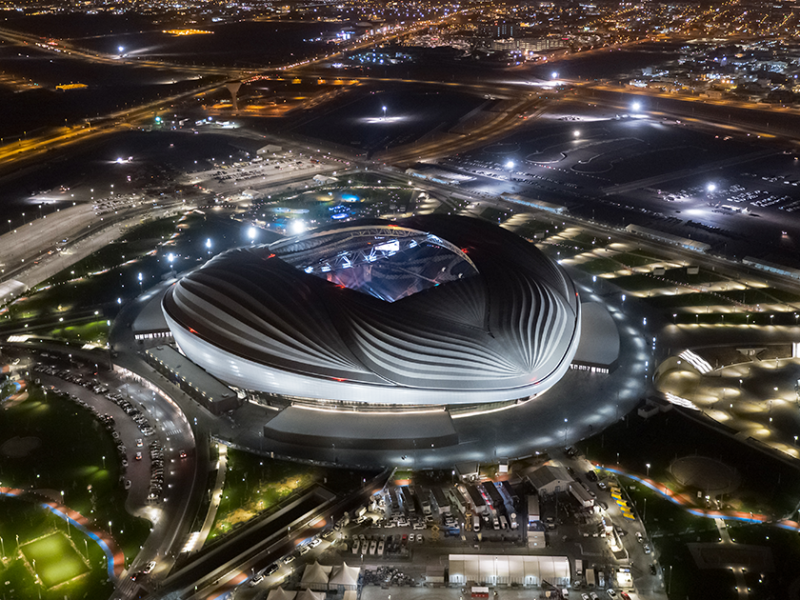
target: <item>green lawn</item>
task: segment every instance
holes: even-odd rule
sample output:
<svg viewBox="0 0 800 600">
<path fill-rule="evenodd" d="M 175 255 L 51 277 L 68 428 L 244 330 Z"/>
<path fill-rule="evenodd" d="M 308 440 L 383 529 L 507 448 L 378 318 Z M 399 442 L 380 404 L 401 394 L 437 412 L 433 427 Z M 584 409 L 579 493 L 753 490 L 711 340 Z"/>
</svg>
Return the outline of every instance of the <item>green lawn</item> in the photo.
<svg viewBox="0 0 800 600">
<path fill-rule="evenodd" d="M 578 269 L 591 274 L 598 275 L 606 273 L 615 272 L 626 268 L 624 265 L 611 258 L 598 258 L 574 266 Z"/>
<path fill-rule="evenodd" d="M 569 241 L 585 246 L 588 249 L 602 247 L 611 242 L 608 238 L 608 236 L 596 236 L 582 232 L 577 235 L 570 238 Z"/>
<path fill-rule="evenodd" d="M 727 501 L 733 500 L 745 510 L 783 517 L 794 509 L 800 496 L 800 478 L 796 469 L 767 454 L 726 435 L 720 430 L 705 426 L 675 411 L 660 414 L 645 420 L 632 413 L 623 420 L 578 445 L 589 459 L 612 466 L 618 465 L 637 474 L 646 475 L 650 463 L 649 475 L 668 484 L 671 479 L 668 469 L 674 458 L 695 454 L 717 459 L 736 468 L 742 479 L 741 487 Z"/>
<path fill-rule="evenodd" d="M 6 598 L 37 599 L 40 593 L 43 600 L 107 600 L 113 590 L 113 584 L 108 581 L 107 563 L 105 555 L 97 543 L 73 527 L 67 529 L 66 523 L 38 504 L 16 498 L 0 497 L 0 534 L 5 552 L 4 567 L 0 562 L 0 583 Z M 34 558 L 36 562 L 36 572 L 40 578 L 40 583 L 36 582 L 31 572 Z M 16 544 L 16 536 L 19 536 L 19 551 Z"/>
<path fill-rule="evenodd" d="M 101 316 L 113 315 L 118 307 L 117 300 L 127 301 L 137 296 L 143 288 L 139 286 L 138 275 L 142 272 L 144 289 L 156 283 L 174 266 L 178 269 L 185 269 L 206 258 L 205 240 L 212 239 L 215 253 L 242 244 L 241 224 L 231 220 L 192 213 L 185 218 L 173 217 L 146 223 L 129 231 L 124 237 L 94 253 L 36 287 L 30 295 L 11 304 L 8 315 L 16 321 L 44 317 L 63 317 L 67 322 L 71 316 L 92 315 L 96 309 Z M 177 257 L 173 265 L 166 258 L 170 253 Z M 74 334 L 64 330 L 63 335 L 67 338 Z"/>
<path fill-rule="evenodd" d="M 69 324 L 44 332 L 47 337 L 51 337 L 62 340 L 85 343 L 90 342 L 103 345 L 107 342 L 107 337 L 109 328 L 107 319 L 102 319 L 89 322 L 76 324 Z"/>
<path fill-rule="evenodd" d="M 713 520 L 703 517 L 696 517 L 637 482 L 621 476 L 620 481 L 637 507 L 639 515 L 645 517 L 645 525 L 648 536 L 658 552 L 659 562 L 665 574 L 665 582 L 669 582 L 668 597 L 672 600 L 706 600 L 710 598 L 722 600 L 735 600 L 736 594 L 731 592 L 735 580 L 730 572 L 723 570 L 700 570 L 696 566 L 686 544 L 697 542 L 714 543 L 719 541 L 719 534 Z"/>
<path fill-rule="evenodd" d="M 800 302 L 800 296 L 772 288 L 762 289 L 755 289 L 749 288 L 745 290 L 734 290 L 721 292 L 721 295 L 731 298 L 734 301 L 749 304 L 774 304 L 786 302 Z"/>
<path fill-rule="evenodd" d="M 555 260 L 570 258 L 584 252 L 583 248 L 564 245 L 561 241 L 559 244 L 547 243 L 536 243 L 537 247 L 547 256 Z"/>
<path fill-rule="evenodd" d="M 641 267 L 650 264 L 663 261 L 664 259 L 632 252 L 624 252 L 626 253 L 616 254 L 614 258 L 620 262 L 630 267 Z"/>
<path fill-rule="evenodd" d="M 728 298 L 706 293 L 685 293 L 681 294 L 652 296 L 645 301 L 656 309 L 663 309 L 687 307 L 699 307 L 704 309 L 707 306 L 732 305 L 733 303 Z"/>
<path fill-rule="evenodd" d="M 110 433 L 95 420 L 91 412 L 52 392 L 45 394 L 37 386 L 28 386 L 29 399 L 4 411 L 0 423 L 0 444 L 14 437 L 37 437 L 42 444 L 27 456 L 16 458 L 2 457 L 3 484 L 12 487 L 63 490 L 66 505 L 83 515 L 100 523 L 114 522 L 114 535 L 129 561 L 136 554 L 149 533 L 149 523 L 129 514 L 124 509 L 126 494 L 120 482 L 120 466 L 116 448 Z"/>
<path fill-rule="evenodd" d="M 294 462 L 271 459 L 242 451 L 228 448 L 228 467 L 221 501 L 209 540 L 227 533 L 283 500 L 299 489 L 305 488 L 320 479 L 320 470 L 314 467 Z"/>
<path fill-rule="evenodd" d="M 535 238 L 538 233 L 542 238 L 551 236 L 559 232 L 551 225 L 531 219 L 521 224 L 514 231 L 519 235 L 531 239 Z"/>
<path fill-rule="evenodd" d="M 58 532 L 20 546 L 20 550 L 30 564 L 36 563 L 34 571 L 41 579 L 45 587 L 49 588 L 69 581 L 89 571 L 88 567 L 85 561 L 72 546 L 65 534 Z"/>
</svg>

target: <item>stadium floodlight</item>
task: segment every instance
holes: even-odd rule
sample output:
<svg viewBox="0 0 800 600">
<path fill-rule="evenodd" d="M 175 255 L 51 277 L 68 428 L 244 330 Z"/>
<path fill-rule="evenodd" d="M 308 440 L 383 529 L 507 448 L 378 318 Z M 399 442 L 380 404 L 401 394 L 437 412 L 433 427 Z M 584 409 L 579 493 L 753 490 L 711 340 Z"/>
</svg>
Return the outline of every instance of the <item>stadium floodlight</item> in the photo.
<svg viewBox="0 0 800 600">
<path fill-rule="evenodd" d="M 554 79 L 558 79 L 559 74 L 557 71 L 553 71 L 551 74 L 551 78 Z"/>
<path fill-rule="evenodd" d="M 515 162 L 512 160 L 508 160 L 505 165 L 507 169 L 513 169 L 515 166 Z"/>
<path fill-rule="evenodd" d="M 641 110 L 641 103 L 637 101 L 633 102 L 631 107 L 634 112 L 637 112 Z"/>
<path fill-rule="evenodd" d="M 709 193 L 712 193 L 716 191 L 717 187 L 715 183 L 712 182 L 707 184 L 706 188 Z"/>
</svg>

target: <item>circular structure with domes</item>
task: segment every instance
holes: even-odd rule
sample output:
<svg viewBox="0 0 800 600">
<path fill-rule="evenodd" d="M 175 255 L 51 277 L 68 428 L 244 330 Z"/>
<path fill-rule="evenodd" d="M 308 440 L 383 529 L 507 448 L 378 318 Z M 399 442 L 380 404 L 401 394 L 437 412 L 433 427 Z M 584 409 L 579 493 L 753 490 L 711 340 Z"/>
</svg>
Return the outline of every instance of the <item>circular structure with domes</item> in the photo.
<svg viewBox="0 0 800 600">
<path fill-rule="evenodd" d="M 440 405 L 497 402 L 536 396 L 556 383 L 569 368 L 580 338 L 580 298 L 569 276 L 531 243 L 493 224 L 465 217 L 421 216 L 394 221 L 364 220 L 334 224 L 268 245 L 239 248 L 219 255 L 175 284 L 164 297 L 163 311 L 175 341 L 188 358 L 213 375 L 238 388 L 309 399 L 388 405 Z"/>
</svg>

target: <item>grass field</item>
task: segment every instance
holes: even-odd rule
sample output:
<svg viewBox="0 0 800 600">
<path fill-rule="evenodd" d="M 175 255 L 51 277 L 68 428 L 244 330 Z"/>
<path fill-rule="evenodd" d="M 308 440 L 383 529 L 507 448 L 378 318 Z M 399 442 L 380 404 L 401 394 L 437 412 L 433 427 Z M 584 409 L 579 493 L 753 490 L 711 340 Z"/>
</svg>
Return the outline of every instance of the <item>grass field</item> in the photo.
<svg viewBox="0 0 800 600">
<path fill-rule="evenodd" d="M 6 599 L 34 600 L 40 596 L 44 600 L 107 600 L 113 590 L 113 584 L 108 581 L 106 557 L 99 545 L 74 527 L 67 529 L 65 522 L 38 504 L 15 498 L 0 497 L 0 534 L 5 552 L 5 560 L 0 563 L 0 581 Z M 39 581 L 35 580 L 32 571 L 34 558 Z M 19 535 L 19 551 L 15 543 Z"/>
<path fill-rule="evenodd" d="M 618 464 L 629 471 L 643 475 L 649 470 L 650 476 L 669 485 L 672 480 L 668 467 L 675 458 L 694 454 L 717 459 L 736 468 L 742 478 L 742 485 L 734 494 L 726 495 L 725 501 L 736 509 L 781 517 L 791 514 L 797 505 L 797 498 L 800 493 L 800 481 L 796 469 L 711 427 L 706 426 L 677 412 L 659 414 L 644 421 L 634 413 L 600 433 L 578 444 L 589 459 L 612 467 Z"/>
<path fill-rule="evenodd" d="M 64 534 L 59 532 L 51 534 L 20 546 L 21 552 L 31 565 L 35 561 L 35 573 L 39 576 L 45 587 L 50 588 L 67 582 L 88 572 L 89 568 L 84 560 L 78 553 Z"/>
<path fill-rule="evenodd" d="M 216 253 L 241 243 L 241 226 L 235 222 L 193 213 L 185 218 L 173 217 L 147 223 L 133 229 L 120 239 L 71 266 L 35 288 L 30 295 L 11 304 L 9 310 L 12 318 L 19 320 L 59 316 L 68 321 L 71 315 L 91 315 L 95 310 L 116 309 L 118 300 L 127 301 L 138 295 L 142 289 L 138 281 L 138 274 L 143 273 L 144 289 L 161 280 L 161 276 L 172 268 L 184 269 L 208 257 L 204 243 L 212 238 Z M 92 340 L 102 333 L 97 327 L 85 333 L 78 331 L 63 331 L 64 337 L 89 335 Z M 169 263 L 166 257 L 171 253 L 175 258 L 175 263 Z"/>
<path fill-rule="evenodd" d="M 319 479 L 319 470 L 299 463 L 271 459 L 229 448 L 228 453 L 228 467 L 222 497 L 213 528 L 209 536 L 209 540 L 227 533 L 283 500 L 299 489 L 304 488 Z"/>
<path fill-rule="evenodd" d="M 90 412 L 51 392 L 46 395 L 37 386 L 28 386 L 29 399 L 4 411 L 0 423 L 0 444 L 16 436 L 38 438 L 42 444 L 26 456 L 10 458 L 1 456 L 3 485 L 21 488 L 40 488 L 64 491 L 65 504 L 85 516 L 101 522 L 112 521 L 115 525 L 115 534 L 128 560 L 135 555 L 149 532 L 149 525 L 146 521 L 129 515 L 124 509 L 126 494 L 119 482 L 119 468 L 116 449 L 111 434 L 98 423 Z"/>
</svg>

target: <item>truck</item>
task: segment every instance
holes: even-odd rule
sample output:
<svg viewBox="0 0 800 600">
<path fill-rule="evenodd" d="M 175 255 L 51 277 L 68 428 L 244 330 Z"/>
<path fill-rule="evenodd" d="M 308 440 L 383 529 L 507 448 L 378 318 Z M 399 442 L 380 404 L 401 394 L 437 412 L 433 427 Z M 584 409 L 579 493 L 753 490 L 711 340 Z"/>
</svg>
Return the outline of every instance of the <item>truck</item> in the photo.
<svg viewBox="0 0 800 600">
<path fill-rule="evenodd" d="M 574 563 L 575 565 L 575 574 L 576 578 L 582 576 L 583 572 L 583 563 L 582 559 L 575 559 Z"/>
<path fill-rule="evenodd" d="M 400 506 L 398 498 L 397 489 L 393 487 L 389 489 L 389 498 L 390 510 L 392 515 L 400 515 Z"/>
<path fill-rule="evenodd" d="M 433 488 L 433 498 L 440 516 L 450 514 L 451 511 L 449 502 L 446 498 L 444 493 L 441 488 L 437 486 Z"/>
<path fill-rule="evenodd" d="M 586 576 L 586 582 L 587 586 L 591 588 L 596 585 L 595 578 L 595 574 L 594 569 L 590 567 L 585 570 Z"/>
<path fill-rule="evenodd" d="M 538 496 L 534 495 L 530 495 L 528 498 L 528 523 L 530 527 L 534 522 L 540 520 L 540 516 L 539 501 Z"/>
<path fill-rule="evenodd" d="M 462 513 L 466 513 L 467 504 L 463 496 L 457 488 L 453 488 L 448 490 L 448 494 L 452 502 L 453 507 L 458 511 Z"/>
<path fill-rule="evenodd" d="M 416 510 L 415 505 L 413 499 L 409 490 L 406 486 L 400 487 L 400 494 L 402 501 L 403 507 L 405 511 L 409 516 L 413 516 L 416 514 Z"/>
<path fill-rule="evenodd" d="M 473 513 L 480 514 L 484 514 L 488 512 L 488 508 L 486 502 L 477 487 L 472 485 L 466 486 L 467 498 L 470 504 Z"/>
<path fill-rule="evenodd" d="M 501 510 L 504 505 L 503 499 L 494 482 L 488 481 L 483 486 L 490 500 L 493 507 L 497 510 Z"/>
<path fill-rule="evenodd" d="M 473 515 L 473 531 L 478 532 L 480 532 L 481 528 L 481 519 L 479 515 Z"/>
<path fill-rule="evenodd" d="M 431 515 L 432 511 L 429 490 L 426 489 L 419 486 L 414 486 L 414 491 L 416 498 L 421 510 L 424 515 Z"/>
</svg>

